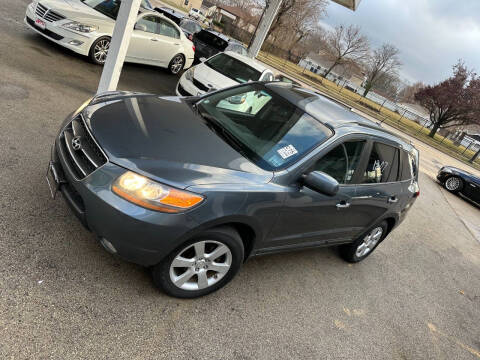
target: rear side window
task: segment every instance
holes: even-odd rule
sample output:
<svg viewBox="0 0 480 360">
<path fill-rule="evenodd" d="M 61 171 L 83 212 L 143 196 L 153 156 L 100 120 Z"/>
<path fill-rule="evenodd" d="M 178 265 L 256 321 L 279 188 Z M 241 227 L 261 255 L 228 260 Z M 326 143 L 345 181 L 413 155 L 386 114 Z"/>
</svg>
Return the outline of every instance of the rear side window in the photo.
<svg viewBox="0 0 480 360">
<path fill-rule="evenodd" d="M 159 19 L 159 34 L 162 35 L 173 38 L 179 39 L 180 37 L 179 31 L 178 31 L 174 25 L 166 21 Z"/>
<path fill-rule="evenodd" d="M 228 43 L 224 40 L 217 36 L 207 31 L 203 30 L 196 34 L 196 38 L 205 43 L 209 45 L 214 47 L 219 50 L 222 51 L 228 46 Z"/>
<path fill-rule="evenodd" d="M 399 175 L 399 158 L 400 154 L 398 149 L 395 147 L 376 142 L 373 145 L 364 175 L 361 183 L 382 183 L 398 181 Z"/>
<path fill-rule="evenodd" d="M 341 184 L 351 184 L 356 169 L 357 169 L 365 142 L 363 141 L 354 141 L 350 142 L 347 142 L 336 147 L 318 161 L 315 166 L 313 171 L 321 171 L 333 177 Z"/>
<path fill-rule="evenodd" d="M 402 181 L 407 180 L 409 180 L 417 176 L 417 162 L 415 154 L 409 153 L 402 151 L 402 157 L 401 162 L 402 160 L 401 169 L 401 179 Z"/>
</svg>

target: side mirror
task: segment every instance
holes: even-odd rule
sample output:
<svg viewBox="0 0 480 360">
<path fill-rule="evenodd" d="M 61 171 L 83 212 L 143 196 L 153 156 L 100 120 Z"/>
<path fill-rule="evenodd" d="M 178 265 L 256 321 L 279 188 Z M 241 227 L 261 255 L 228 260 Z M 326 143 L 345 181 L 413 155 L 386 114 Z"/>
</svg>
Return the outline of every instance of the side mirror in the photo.
<svg viewBox="0 0 480 360">
<path fill-rule="evenodd" d="M 144 31 L 145 33 L 147 29 L 146 25 L 140 24 L 135 24 L 134 29 L 135 30 Z"/>
<path fill-rule="evenodd" d="M 314 171 L 304 176 L 304 182 L 305 186 L 317 192 L 322 193 L 329 196 L 333 196 L 337 193 L 339 189 L 339 182 L 329 175 L 323 172 L 319 171 Z"/>
</svg>

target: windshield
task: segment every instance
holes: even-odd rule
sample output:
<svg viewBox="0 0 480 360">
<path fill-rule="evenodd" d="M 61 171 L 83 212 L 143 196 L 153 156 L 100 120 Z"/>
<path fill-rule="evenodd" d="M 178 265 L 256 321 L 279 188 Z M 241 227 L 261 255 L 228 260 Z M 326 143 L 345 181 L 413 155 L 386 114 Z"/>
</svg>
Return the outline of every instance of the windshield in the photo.
<svg viewBox="0 0 480 360">
<path fill-rule="evenodd" d="M 187 20 L 183 20 L 180 24 L 180 27 L 192 33 L 195 33 L 200 31 L 201 30 L 202 30 L 201 26 L 195 22 Z"/>
<path fill-rule="evenodd" d="M 218 50 L 223 51 L 227 47 L 228 43 L 228 42 L 213 34 L 207 31 L 200 31 L 200 32 L 196 34 L 196 39 L 197 39 L 210 46 L 213 47 Z"/>
<path fill-rule="evenodd" d="M 250 81 L 258 81 L 262 73 L 241 61 L 234 58 L 224 53 L 221 53 L 207 60 L 204 64 L 216 71 L 227 77 L 240 83 L 244 83 Z"/>
<path fill-rule="evenodd" d="M 246 84 L 246 85 L 215 93 L 200 100 L 197 104 L 198 112 L 215 130 L 222 138 L 243 155 L 265 170 L 275 171 L 286 167 L 297 161 L 332 135 L 331 130 L 314 118 L 266 87 L 260 84 Z"/>
<path fill-rule="evenodd" d="M 121 0 L 81 0 L 84 4 L 113 19 L 116 19 L 117 17 L 121 2 Z M 141 7 L 145 9 L 152 10 L 153 8 L 148 0 L 141 0 Z"/>
</svg>

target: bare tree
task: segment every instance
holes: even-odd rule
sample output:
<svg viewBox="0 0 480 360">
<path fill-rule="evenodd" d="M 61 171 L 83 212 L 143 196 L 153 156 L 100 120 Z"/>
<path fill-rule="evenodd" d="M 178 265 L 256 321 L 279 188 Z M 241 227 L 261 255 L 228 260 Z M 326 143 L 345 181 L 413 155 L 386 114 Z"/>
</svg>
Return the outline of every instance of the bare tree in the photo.
<svg viewBox="0 0 480 360">
<path fill-rule="evenodd" d="M 363 59 L 367 56 L 369 49 L 369 44 L 368 40 L 360 31 L 360 27 L 351 25 L 347 27 L 342 26 L 336 26 L 335 30 L 328 34 L 326 39 L 327 49 L 330 55 L 332 62 L 332 64 L 323 76 L 325 77 L 337 66 L 349 62 L 357 62 Z"/>
<path fill-rule="evenodd" d="M 401 63 L 398 57 L 399 51 L 395 46 L 385 43 L 379 48 L 374 50 L 367 60 L 367 78 L 364 86 L 365 90 L 363 96 L 366 96 L 375 84 L 380 80 L 382 76 L 392 75 L 396 75 L 401 65 Z"/>
<path fill-rule="evenodd" d="M 406 86 L 400 91 L 399 96 L 399 97 L 402 102 L 406 102 L 411 103 L 415 102 L 415 95 L 418 91 L 426 86 L 423 82 L 416 82 L 416 83 Z"/>
</svg>

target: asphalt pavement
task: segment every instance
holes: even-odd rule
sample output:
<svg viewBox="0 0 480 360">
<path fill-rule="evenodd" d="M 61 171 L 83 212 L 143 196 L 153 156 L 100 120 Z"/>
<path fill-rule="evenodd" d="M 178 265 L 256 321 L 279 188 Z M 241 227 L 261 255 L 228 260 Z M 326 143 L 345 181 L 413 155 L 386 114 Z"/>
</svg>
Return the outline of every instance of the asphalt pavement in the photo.
<svg viewBox="0 0 480 360">
<path fill-rule="evenodd" d="M 23 26 L 24 11 L 28 1 L 0 0 L 0 176 L 0 359 L 335 359 L 480 359 L 480 243 L 461 218 L 464 213 L 478 226 L 479 208 L 444 191 L 434 180 L 435 159 L 439 162 L 450 161 L 434 150 L 423 151 L 420 179 L 421 195 L 404 223 L 392 233 L 366 261 L 353 265 L 343 262 L 331 248 L 260 257 L 247 262 L 233 282 L 217 293 L 195 300 L 181 300 L 167 297 L 153 286 L 148 271 L 107 254 L 88 231 L 83 228 L 61 199 L 51 201 L 45 180 L 50 147 L 62 120 L 96 91 L 101 69 L 85 59 L 50 43 Z M 146 66 L 125 65 L 119 89 L 173 95 L 177 78 L 160 69 Z"/>
</svg>

